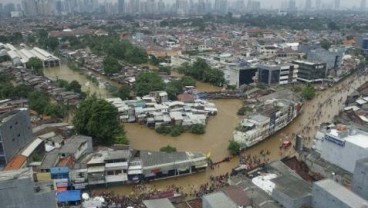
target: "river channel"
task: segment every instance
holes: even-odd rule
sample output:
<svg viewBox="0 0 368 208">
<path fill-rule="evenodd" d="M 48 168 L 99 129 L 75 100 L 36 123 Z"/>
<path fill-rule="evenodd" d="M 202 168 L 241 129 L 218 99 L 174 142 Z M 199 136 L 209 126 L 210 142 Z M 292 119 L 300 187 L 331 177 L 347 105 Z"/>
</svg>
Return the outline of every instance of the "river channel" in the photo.
<svg viewBox="0 0 368 208">
<path fill-rule="evenodd" d="M 236 115 L 237 110 L 242 106 L 241 100 L 213 100 L 218 109 L 218 115 L 210 118 L 204 135 L 194 135 L 189 133 L 185 133 L 177 137 L 166 136 L 158 134 L 153 130 L 137 124 L 124 124 L 128 137 L 133 148 L 143 150 L 157 150 L 163 146 L 170 145 L 176 147 L 178 151 L 197 151 L 205 153 L 210 153 L 211 159 L 215 162 L 223 159 L 228 156 L 227 147 L 233 131 L 238 124 L 241 118 Z M 246 150 L 245 154 L 259 156 L 261 150 L 268 150 L 271 154 L 267 156 L 270 162 L 285 156 L 294 154 L 293 147 L 286 150 L 280 150 L 280 145 L 282 141 L 291 139 L 291 134 L 299 134 L 307 138 L 313 138 L 316 133 L 316 126 L 324 122 L 331 122 L 334 116 L 338 114 L 348 94 L 368 80 L 368 76 L 362 76 L 358 77 L 353 75 L 340 82 L 333 87 L 319 92 L 317 96 L 311 101 L 305 103 L 303 113 L 299 116 L 290 124 L 286 127 L 264 141 L 251 148 Z M 168 186 L 173 184 L 183 187 L 183 191 L 189 191 L 207 182 L 210 176 L 215 176 L 229 172 L 234 167 L 239 164 L 239 159 L 236 157 L 229 162 L 222 163 L 214 168 L 213 170 L 209 169 L 205 172 L 182 177 L 151 182 L 146 186 L 163 190 Z M 83 85 L 88 81 L 84 76 L 65 67 L 45 70 L 45 75 L 52 78 L 56 77 L 70 81 L 74 79 L 78 81 Z M 132 186 L 128 185 L 109 187 L 108 189 L 118 194 L 130 194 L 132 191 Z M 216 91 L 221 89 L 204 83 L 197 83 L 197 89 L 204 91 Z M 102 89 L 95 87 L 96 94 L 108 96 L 108 93 Z M 317 111 L 322 111 L 321 116 L 317 118 L 315 115 Z M 337 101 L 323 105 L 329 99 Z M 306 140 L 307 147 L 312 144 Z M 343 101 L 338 103 L 339 98 Z M 343 85 L 347 89 L 342 89 Z M 336 93 L 335 89 L 340 89 Z M 314 118 L 315 122 L 311 122 Z M 91 84 L 90 87 L 92 93 Z M 308 130 L 302 130 L 308 128 Z"/>
</svg>

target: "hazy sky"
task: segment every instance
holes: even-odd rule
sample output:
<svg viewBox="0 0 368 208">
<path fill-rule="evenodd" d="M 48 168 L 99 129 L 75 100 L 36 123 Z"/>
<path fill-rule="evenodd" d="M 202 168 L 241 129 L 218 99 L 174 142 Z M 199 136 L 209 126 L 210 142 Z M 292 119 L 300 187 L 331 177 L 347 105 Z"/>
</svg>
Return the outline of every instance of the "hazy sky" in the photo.
<svg viewBox="0 0 368 208">
<path fill-rule="evenodd" d="M 279 8 L 281 3 L 282 2 L 287 1 L 289 0 L 257 0 L 260 1 L 263 8 L 268 7 L 266 8 L 270 8 L 271 6 L 274 8 Z M 349 7 L 350 8 L 353 6 L 359 7 L 360 3 L 361 0 L 340 0 L 341 4 L 341 8 L 345 8 Z M 19 3 L 22 1 L 20 0 L 0 0 L 0 3 L 8 3 L 12 2 L 15 3 Z M 297 6 L 303 8 L 306 0 L 296 0 L 296 2 Z M 336 1 L 334 0 L 321 0 L 323 4 L 324 3 L 332 3 Z M 163 0 L 166 2 L 175 2 L 175 0 Z M 106 1 L 116 2 L 118 0 L 106 0 Z M 312 0 L 312 4 L 314 7 L 315 3 L 315 0 Z M 101 2 L 104 2 L 105 0 L 98 0 Z M 237 1 L 235 0 L 228 0 L 229 2 L 233 1 Z M 244 0 L 245 3 L 249 1 L 248 0 Z M 195 2 L 198 0 L 192 0 Z M 126 0 L 127 2 L 130 0 Z M 143 1 L 145 0 L 140 0 Z M 155 0 L 158 1 L 160 0 Z M 215 0 L 211 0 L 213 1 Z"/>
</svg>

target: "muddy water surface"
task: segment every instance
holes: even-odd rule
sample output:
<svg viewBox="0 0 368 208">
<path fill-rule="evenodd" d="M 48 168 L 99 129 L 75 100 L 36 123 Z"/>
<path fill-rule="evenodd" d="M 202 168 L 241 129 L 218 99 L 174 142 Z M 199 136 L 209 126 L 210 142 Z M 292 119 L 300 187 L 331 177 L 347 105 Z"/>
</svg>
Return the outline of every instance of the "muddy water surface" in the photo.
<svg viewBox="0 0 368 208">
<path fill-rule="evenodd" d="M 159 135 L 153 130 L 137 124 L 125 124 L 125 129 L 130 140 L 133 148 L 144 150 L 159 150 L 160 147 L 168 145 L 175 146 L 178 151 L 197 151 L 205 153 L 210 153 L 211 159 L 215 162 L 221 160 L 228 156 L 227 147 L 229 140 L 232 136 L 232 132 L 241 119 L 236 114 L 237 110 L 242 106 L 241 100 L 213 100 L 218 109 L 218 115 L 210 118 L 206 128 L 206 134 L 202 135 L 197 135 L 185 133 L 178 137 L 174 137 Z M 318 96 L 313 100 L 306 103 L 302 114 L 298 117 L 289 125 L 266 140 L 245 151 L 246 155 L 260 155 L 261 150 L 267 150 L 271 153 L 265 158 L 271 161 L 276 160 L 286 156 L 294 154 L 293 148 L 286 150 L 280 150 L 280 145 L 282 141 L 291 139 L 292 134 L 300 134 L 306 138 L 305 143 L 310 146 L 311 142 L 307 138 L 313 138 L 316 132 L 316 126 L 323 122 L 331 122 L 333 117 L 342 109 L 346 96 L 363 83 L 368 80 L 368 76 L 351 76 L 334 87 L 318 93 Z M 207 182 L 209 177 L 223 174 L 228 172 L 240 162 L 237 157 L 228 162 L 220 164 L 213 170 L 208 169 L 206 172 L 172 179 L 168 179 L 149 183 L 148 187 L 164 190 L 168 186 L 174 184 L 178 186 L 182 186 L 186 192 L 190 192 L 194 188 L 198 188 L 198 186 Z M 67 66 L 45 69 L 45 75 L 54 79 L 58 78 L 70 81 L 76 80 L 81 84 L 84 91 L 89 91 L 103 97 L 109 96 L 107 91 L 91 83 L 88 86 L 89 81 L 85 76 L 71 70 Z M 132 192 L 132 187 L 128 185 L 109 187 L 110 190 L 120 194 L 128 194 Z M 218 91 L 222 88 L 212 86 L 208 84 L 197 82 L 197 89 L 201 91 Z M 321 116 L 316 115 L 320 110 Z M 330 99 L 330 103 L 324 104 Z M 342 102 L 336 102 L 342 98 Z"/>
<path fill-rule="evenodd" d="M 87 79 L 86 75 L 80 73 L 76 71 L 71 70 L 67 65 L 62 65 L 59 67 L 48 68 L 44 69 L 44 73 L 46 77 L 56 80 L 57 79 L 62 79 L 66 80 L 70 82 L 74 80 L 78 81 L 82 87 L 82 91 L 84 92 L 88 92 L 92 94 L 95 93 L 97 97 L 105 98 L 110 96 L 109 95 L 108 91 L 104 88 L 99 86 L 99 85 L 92 82 L 88 79 Z"/>
</svg>

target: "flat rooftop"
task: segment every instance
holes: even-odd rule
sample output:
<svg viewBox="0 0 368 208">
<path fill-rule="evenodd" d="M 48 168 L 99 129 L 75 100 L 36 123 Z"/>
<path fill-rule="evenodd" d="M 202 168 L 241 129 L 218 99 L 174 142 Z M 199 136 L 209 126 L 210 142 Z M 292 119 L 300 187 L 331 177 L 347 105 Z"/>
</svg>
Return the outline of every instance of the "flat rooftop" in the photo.
<svg viewBox="0 0 368 208">
<path fill-rule="evenodd" d="M 314 186 L 317 186 L 328 192 L 330 194 L 341 201 L 347 204 L 351 207 L 364 207 L 368 206 L 368 201 L 365 200 L 351 191 L 330 179 L 325 179 L 327 180 L 322 180 L 314 183 Z"/>
<path fill-rule="evenodd" d="M 0 182 L 5 181 L 21 179 L 28 178 L 32 178 L 33 176 L 33 172 L 31 168 L 24 168 L 22 169 L 6 171 L 0 171 Z"/>
</svg>

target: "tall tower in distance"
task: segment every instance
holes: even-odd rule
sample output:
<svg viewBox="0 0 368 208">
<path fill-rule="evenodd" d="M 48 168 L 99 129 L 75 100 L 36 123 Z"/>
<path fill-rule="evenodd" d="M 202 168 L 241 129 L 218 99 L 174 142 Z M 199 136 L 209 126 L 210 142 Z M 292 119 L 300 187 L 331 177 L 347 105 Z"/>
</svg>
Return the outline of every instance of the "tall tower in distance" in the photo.
<svg viewBox="0 0 368 208">
<path fill-rule="evenodd" d="M 341 0 L 335 0 L 334 8 L 335 10 L 339 10 L 340 8 L 340 6 Z"/>
<path fill-rule="evenodd" d="M 360 6 L 360 10 L 365 11 L 366 9 L 366 0 L 361 0 Z"/>
<path fill-rule="evenodd" d="M 321 0 L 316 0 L 316 10 L 320 10 L 321 8 Z"/>
<path fill-rule="evenodd" d="M 306 10 L 311 10 L 312 8 L 312 0 L 306 0 L 305 7 Z"/>
<path fill-rule="evenodd" d="M 123 0 L 118 0 L 118 13 L 120 14 L 124 13 L 125 7 L 125 1 Z"/>
</svg>

